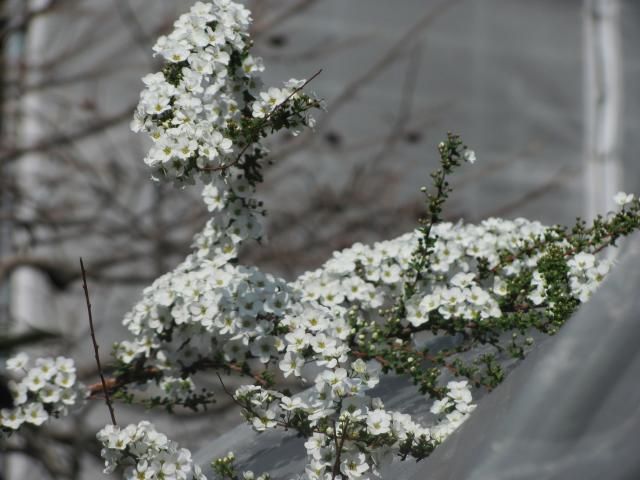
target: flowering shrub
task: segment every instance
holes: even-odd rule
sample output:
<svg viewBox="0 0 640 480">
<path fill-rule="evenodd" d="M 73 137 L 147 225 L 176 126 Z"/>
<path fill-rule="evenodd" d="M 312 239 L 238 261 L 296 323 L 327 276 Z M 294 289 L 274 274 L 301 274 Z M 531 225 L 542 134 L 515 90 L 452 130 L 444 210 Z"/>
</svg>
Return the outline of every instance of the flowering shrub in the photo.
<svg viewBox="0 0 640 480">
<path fill-rule="evenodd" d="M 16 377 L 8 382 L 13 400 L 14 407 L 0 410 L 0 436 L 18 429 L 24 424 L 41 425 L 48 420 L 50 416 L 59 417 L 67 414 L 70 408 L 76 406 L 84 400 L 86 389 L 83 385 L 76 382 L 76 370 L 73 360 L 65 357 L 49 358 L 37 358 L 34 365 L 30 367 L 29 357 L 25 353 L 20 353 L 6 361 L 6 369 Z"/>
<path fill-rule="evenodd" d="M 154 281 L 123 321 L 132 336 L 114 345 L 115 376 L 85 391 L 91 398 L 103 394 L 127 402 L 143 402 L 150 406 L 205 408 L 214 395 L 197 384 L 195 373 L 209 371 L 239 374 L 254 382 L 229 393 L 242 408 L 244 418 L 257 432 L 283 428 L 302 435 L 309 461 L 300 479 L 377 478 L 380 466 L 394 457 L 424 459 L 474 411 L 473 389 L 492 389 L 504 379 L 506 360 L 523 359 L 534 342 L 532 332 L 554 334 L 582 302 L 587 301 L 612 266 L 597 254 L 640 226 L 640 201 L 622 192 L 615 197 L 621 209 L 588 225 L 580 220 L 572 229 L 519 219 L 511 221 L 492 218 L 475 225 L 445 223 L 441 218 L 442 207 L 451 192 L 447 178 L 464 163 L 475 163 L 475 155 L 452 133 L 439 146 L 440 168 L 432 174 L 433 188 L 423 190 L 427 215 L 415 231 L 371 246 L 358 244 L 334 254 L 324 265 L 291 283 L 238 262 L 238 247 L 244 242 L 261 238 L 262 204 L 254 198 L 267 152 L 261 141 L 270 134 L 283 129 L 295 132 L 314 123 L 309 111 L 322 106 L 319 100 L 302 90 L 310 82 L 290 79 L 282 88 L 263 88 L 258 74 L 264 69 L 261 61 L 250 54 L 249 11 L 230 0 L 197 3 L 176 22 L 174 31 L 157 42 L 154 50 L 167 61 L 163 71 L 147 76 L 132 128 L 149 134 L 154 143 L 145 160 L 157 181 L 171 181 L 179 185 L 203 181 L 203 199 L 213 216 L 194 240 L 193 251 L 178 267 Z M 122 467 L 126 479 L 204 479 L 188 453 L 144 421 L 124 428 L 111 424 L 98 432 L 107 473 Z M 38 425 L 84 398 L 78 392 L 72 362 L 63 358 L 38 360 L 19 383 L 12 383 L 16 408 L 0 412 L 0 425 L 6 432 L 17 430 L 24 422 Z M 385 373 L 406 374 L 430 403 L 433 417 L 422 425 L 406 413 L 387 410 L 381 400 L 367 395 Z M 232 454 L 212 462 L 218 478 L 268 478 L 268 473 L 238 472 Z M 278 388 L 277 378 L 295 376 L 314 385 L 297 396 Z M 22 372 L 27 362 L 21 354 L 7 362 L 11 371 Z M 155 387 L 155 394 L 137 397 L 136 388 Z M 425 341 L 425 332 L 448 342 Z"/>
<path fill-rule="evenodd" d="M 129 425 L 123 429 L 113 425 L 108 425 L 97 434 L 98 439 L 105 447 L 103 454 L 105 461 L 105 473 L 113 472 L 118 466 L 127 466 L 124 473 L 126 479 L 148 479 L 155 478 L 183 480 L 201 480 L 206 478 L 202 473 L 199 466 L 193 464 L 189 450 L 178 447 L 177 443 L 170 440 L 163 434 L 157 432 L 149 422 L 143 421 L 135 425 Z"/>
</svg>

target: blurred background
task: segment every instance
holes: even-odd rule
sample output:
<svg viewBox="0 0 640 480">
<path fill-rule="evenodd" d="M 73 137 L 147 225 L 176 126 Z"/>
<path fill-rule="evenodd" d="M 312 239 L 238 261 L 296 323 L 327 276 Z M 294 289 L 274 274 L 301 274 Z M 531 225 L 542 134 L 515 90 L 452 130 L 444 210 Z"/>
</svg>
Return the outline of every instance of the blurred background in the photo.
<svg viewBox="0 0 640 480">
<path fill-rule="evenodd" d="M 316 128 L 297 137 L 279 136 L 271 141 L 273 163 L 259 192 L 270 211 L 266 221 L 268 242 L 243 251 L 242 260 L 289 279 L 323 262 L 332 251 L 353 244 L 391 238 L 413 228 L 423 209 L 419 187 L 429 184 L 429 173 L 438 163 L 436 145 L 452 130 L 477 152 L 478 163 L 464 168 L 453 180 L 454 194 L 446 207 L 446 219 L 476 222 L 489 216 L 526 217 L 552 225 L 607 212 L 617 190 L 640 193 L 640 88 L 640 1 L 623 0 L 245 0 L 252 12 L 255 53 L 266 61 L 265 84 L 277 85 L 291 77 L 304 78 L 323 68 L 309 88 L 326 100 L 327 112 L 318 114 Z M 208 218 L 197 188 L 183 189 L 152 183 L 142 161 L 149 143 L 128 128 L 142 85 L 140 77 L 161 67 L 150 47 L 193 2 L 170 0 L 0 0 L 0 357 L 23 347 L 78 358 L 83 382 L 94 383 L 96 376 L 80 279 L 79 256 L 84 258 L 103 357 L 113 341 L 125 335 L 120 322 L 146 285 L 176 265 L 188 253 L 191 237 Z M 5 480 L 40 478 L 71 479 L 99 478 L 102 461 L 93 435 L 108 419 L 103 403 L 91 401 L 75 420 L 51 424 L 8 445 L 0 461 Z M 158 424 L 173 438 L 191 449 L 237 424 L 241 418 L 222 395 L 211 417 L 183 412 Z M 120 421 L 155 418 L 157 413 L 117 405 Z"/>
</svg>

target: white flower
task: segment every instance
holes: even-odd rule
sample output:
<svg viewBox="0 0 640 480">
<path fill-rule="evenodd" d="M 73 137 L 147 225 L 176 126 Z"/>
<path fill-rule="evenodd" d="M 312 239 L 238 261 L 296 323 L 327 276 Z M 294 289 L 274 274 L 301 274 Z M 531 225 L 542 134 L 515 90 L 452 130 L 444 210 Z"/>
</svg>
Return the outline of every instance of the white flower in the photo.
<svg viewBox="0 0 640 480">
<path fill-rule="evenodd" d="M 310 338 L 310 344 L 313 349 L 316 353 L 321 354 L 325 353 L 335 346 L 336 342 L 335 339 L 329 337 L 322 333 L 318 334 Z"/>
<path fill-rule="evenodd" d="M 569 267 L 573 270 L 581 271 L 585 271 L 590 269 L 594 267 L 595 263 L 595 256 L 591 254 L 584 252 L 579 252 L 571 259 L 567 263 Z"/>
<path fill-rule="evenodd" d="M 458 287 L 462 289 L 470 286 L 474 282 L 475 274 L 473 273 L 468 273 L 460 272 L 454 275 L 450 281 L 451 285 Z"/>
<path fill-rule="evenodd" d="M 30 391 L 36 392 L 45 386 L 46 382 L 45 378 L 42 372 L 39 369 L 35 368 L 30 370 L 24 380 L 25 384 Z"/>
<path fill-rule="evenodd" d="M 420 302 L 420 310 L 428 313 L 436 309 L 440 306 L 440 296 L 437 294 L 429 294 L 424 296 Z"/>
<path fill-rule="evenodd" d="M 61 403 L 68 406 L 73 405 L 76 403 L 78 395 L 74 390 L 67 389 L 62 391 L 60 399 Z"/>
<path fill-rule="evenodd" d="M 301 374 L 301 368 L 304 364 L 304 360 L 303 357 L 293 352 L 286 352 L 284 357 L 279 363 L 279 367 L 282 371 L 285 377 L 287 377 L 292 373 L 298 378 Z"/>
<path fill-rule="evenodd" d="M 21 405 L 27 402 L 28 396 L 28 390 L 25 384 L 21 382 L 19 384 L 11 379 L 8 383 L 9 388 L 13 398 L 14 405 Z"/>
<path fill-rule="evenodd" d="M 301 328 L 298 328 L 293 331 L 285 335 L 285 339 L 288 343 L 287 350 L 290 351 L 295 351 L 299 352 L 305 349 L 309 343 L 310 339 L 310 335 L 306 331 Z"/>
<path fill-rule="evenodd" d="M 368 432 L 373 435 L 379 435 L 387 433 L 390 431 L 391 421 L 391 417 L 388 413 L 383 410 L 373 410 L 368 412 L 366 421 L 367 427 Z"/>
<path fill-rule="evenodd" d="M 259 359 L 263 363 L 267 363 L 270 359 L 270 358 L 276 354 L 275 343 L 273 336 L 265 336 L 251 342 L 250 347 L 251 354 Z"/>
<path fill-rule="evenodd" d="M 429 314 L 423 307 L 422 302 L 418 304 L 411 302 L 406 305 L 407 314 L 406 318 L 413 326 L 417 327 L 429 321 Z"/>
<path fill-rule="evenodd" d="M 464 388 L 450 389 L 447 394 L 454 402 L 467 404 L 472 401 L 472 397 L 471 393 L 468 389 Z"/>
<path fill-rule="evenodd" d="M 360 478 L 368 469 L 369 471 L 369 466 L 366 461 L 366 455 L 360 452 L 355 453 L 348 453 L 343 455 L 343 459 L 341 463 L 341 471 L 347 475 L 347 478 Z"/>
<path fill-rule="evenodd" d="M 452 404 L 451 400 L 447 397 L 444 398 L 435 400 L 430 410 L 433 414 L 439 415 L 446 411 Z"/>
<path fill-rule="evenodd" d="M 18 373 L 24 370 L 28 367 L 29 357 L 26 353 L 20 352 L 6 361 L 6 369 Z"/>
<path fill-rule="evenodd" d="M 474 151 L 468 149 L 464 151 L 463 156 L 464 160 L 471 164 L 475 163 L 476 159 L 476 155 Z"/>
<path fill-rule="evenodd" d="M 60 356 L 55 359 L 55 367 L 58 372 L 73 374 L 75 374 L 76 370 L 74 362 L 72 359 Z"/>
<path fill-rule="evenodd" d="M 54 385 L 48 384 L 42 388 L 39 392 L 39 397 L 42 402 L 47 404 L 52 403 L 58 402 L 61 397 L 62 389 Z"/>
<path fill-rule="evenodd" d="M 23 407 L 23 411 L 25 422 L 34 424 L 35 425 L 41 425 L 47 420 L 49 416 L 45 410 L 42 404 L 37 402 L 33 402 Z"/>
<path fill-rule="evenodd" d="M 253 427 L 257 431 L 263 431 L 268 428 L 272 428 L 277 424 L 275 420 L 276 416 L 276 412 L 274 410 L 270 409 L 263 413 L 260 417 L 255 417 L 252 422 Z"/>
<path fill-rule="evenodd" d="M 395 264 L 389 264 L 391 265 L 386 265 L 382 267 L 380 277 L 382 281 L 389 284 L 396 283 L 401 280 L 401 275 L 402 271 L 399 265 Z"/>
<path fill-rule="evenodd" d="M 614 196 L 614 200 L 617 205 L 622 206 L 626 205 L 630 203 L 634 200 L 634 195 L 632 194 L 628 194 L 624 192 L 620 191 Z"/>
<path fill-rule="evenodd" d="M 14 408 L 12 409 L 4 409 L 0 410 L 0 427 L 9 428 L 9 429 L 18 430 L 19 428 L 25 420 L 24 411 L 20 408 Z"/>
<path fill-rule="evenodd" d="M 300 397 L 293 397 L 293 398 L 285 396 L 280 399 L 280 407 L 285 411 L 292 411 L 298 409 L 306 408 L 306 404 L 302 401 Z"/>
</svg>

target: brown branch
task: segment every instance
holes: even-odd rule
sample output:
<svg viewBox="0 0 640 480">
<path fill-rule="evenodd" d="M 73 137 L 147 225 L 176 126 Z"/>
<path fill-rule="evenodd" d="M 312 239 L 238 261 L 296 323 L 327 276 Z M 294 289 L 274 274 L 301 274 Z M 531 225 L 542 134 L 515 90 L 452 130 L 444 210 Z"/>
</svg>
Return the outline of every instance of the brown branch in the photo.
<svg viewBox="0 0 640 480">
<path fill-rule="evenodd" d="M 227 388 L 222 379 L 222 378 L 218 372 L 216 372 L 216 374 L 219 380 L 223 390 L 230 398 L 233 402 L 234 403 L 242 408 L 244 408 L 244 407 Z"/>
<path fill-rule="evenodd" d="M 96 340 L 91 307 L 86 279 L 86 274 L 82 258 L 80 258 L 80 262 L 83 284 L 83 290 L 84 290 L 87 307 L 91 335 L 95 356 L 97 366 L 101 380 L 103 390 L 105 397 L 105 401 L 109 410 L 111 420 L 113 425 L 117 425 L 113 408 L 106 384 L 99 357 L 99 347 Z"/>
<path fill-rule="evenodd" d="M 113 392 L 119 388 L 129 384 L 158 378 L 161 373 L 157 368 L 151 367 L 148 367 L 132 371 L 124 376 L 107 378 L 97 383 L 92 384 L 88 386 L 89 395 L 89 399 L 96 399 L 98 394 L 105 392 Z M 242 375 L 246 375 L 251 377 L 258 383 L 263 386 L 268 386 L 269 382 L 262 377 L 259 373 L 247 372 L 242 366 L 235 363 L 218 363 L 212 362 L 208 359 L 203 359 L 188 368 L 189 370 L 196 371 L 203 370 L 207 368 L 222 369 L 226 369 Z"/>
<path fill-rule="evenodd" d="M 342 435 L 339 441 L 337 437 L 337 427 L 335 428 L 334 435 L 334 439 L 336 447 L 336 458 L 332 470 L 332 480 L 336 478 L 336 476 L 340 475 L 340 467 L 341 455 L 348 432 L 349 418 L 347 418 L 344 423 L 342 429 Z"/>
</svg>

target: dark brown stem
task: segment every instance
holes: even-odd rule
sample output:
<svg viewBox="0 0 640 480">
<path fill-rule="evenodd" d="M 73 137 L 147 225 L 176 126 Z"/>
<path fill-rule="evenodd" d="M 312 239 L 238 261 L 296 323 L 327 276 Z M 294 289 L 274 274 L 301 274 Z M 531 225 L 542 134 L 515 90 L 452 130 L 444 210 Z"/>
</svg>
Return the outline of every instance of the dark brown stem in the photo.
<svg viewBox="0 0 640 480">
<path fill-rule="evenodd" d="M 83 288 L 85 295 L 89 320 L 90 330 L 95 356 L 96 362 L 102 385 L 102 390 L 105 396 L 105 401 L 107 405 L 113 425 L 117 425 L 114 410 L 111 401 L 101 365 L 99 355 L 99 347 L 97 343 L 95 333 L 92 315 L 92 311 L 86 279 L 86 274 L 82 258 L 80 258 L 80 262 L 83 284 Z"/>
<path fill-rule="evenodd" d="M 107 378 L 104 382 L 100 382 L 89 385 L 90 399 L 98 398 L 97 395 L 104 391 L 105 385 L 108 392 L 113 392 L 124 386 L 135 383 L 145 382 L 153 379 L 157 379 L 161 373 L 159 370 L 153 367 L 146 367 L 139 369 L 135 369 L 128 374 L 123 376 Z M 248 372 L 240 365 L 233 363 L 217 363 L 203 360 L 198 362 L 190 367 L 194 371 L 202 371 L 210 368 L 219 369 L 227 369 L 242 375 L 250 376 L 258 383 L 263 386 L 268 386 L 269 382 L 258 373 Z"/>
<path fill-rule="evenodd" d="M 348 435 L 347 430 L 349 422 L 348 417 L 343 425 L 342 431 L 342 435 L 338 441 L 337 434 L 337 425 L 334 434 L 334 439 L 336 446 L 336 458 L 332 470 L 332 480 L 336 479 L 336 476 L 340 475 L 340 467 L 341 455 L 347 435 Z"/>
<path fill-rule="evenodd" d="M 245 406 L 235 398 L 234 394 L 229 391 L 223 381 L 221 376 L 217 371 L 216 374 L 219 380 L 223 390 L 230 398 L 234 403 L 242 408 L 245 408 Z"/>
</svg>

